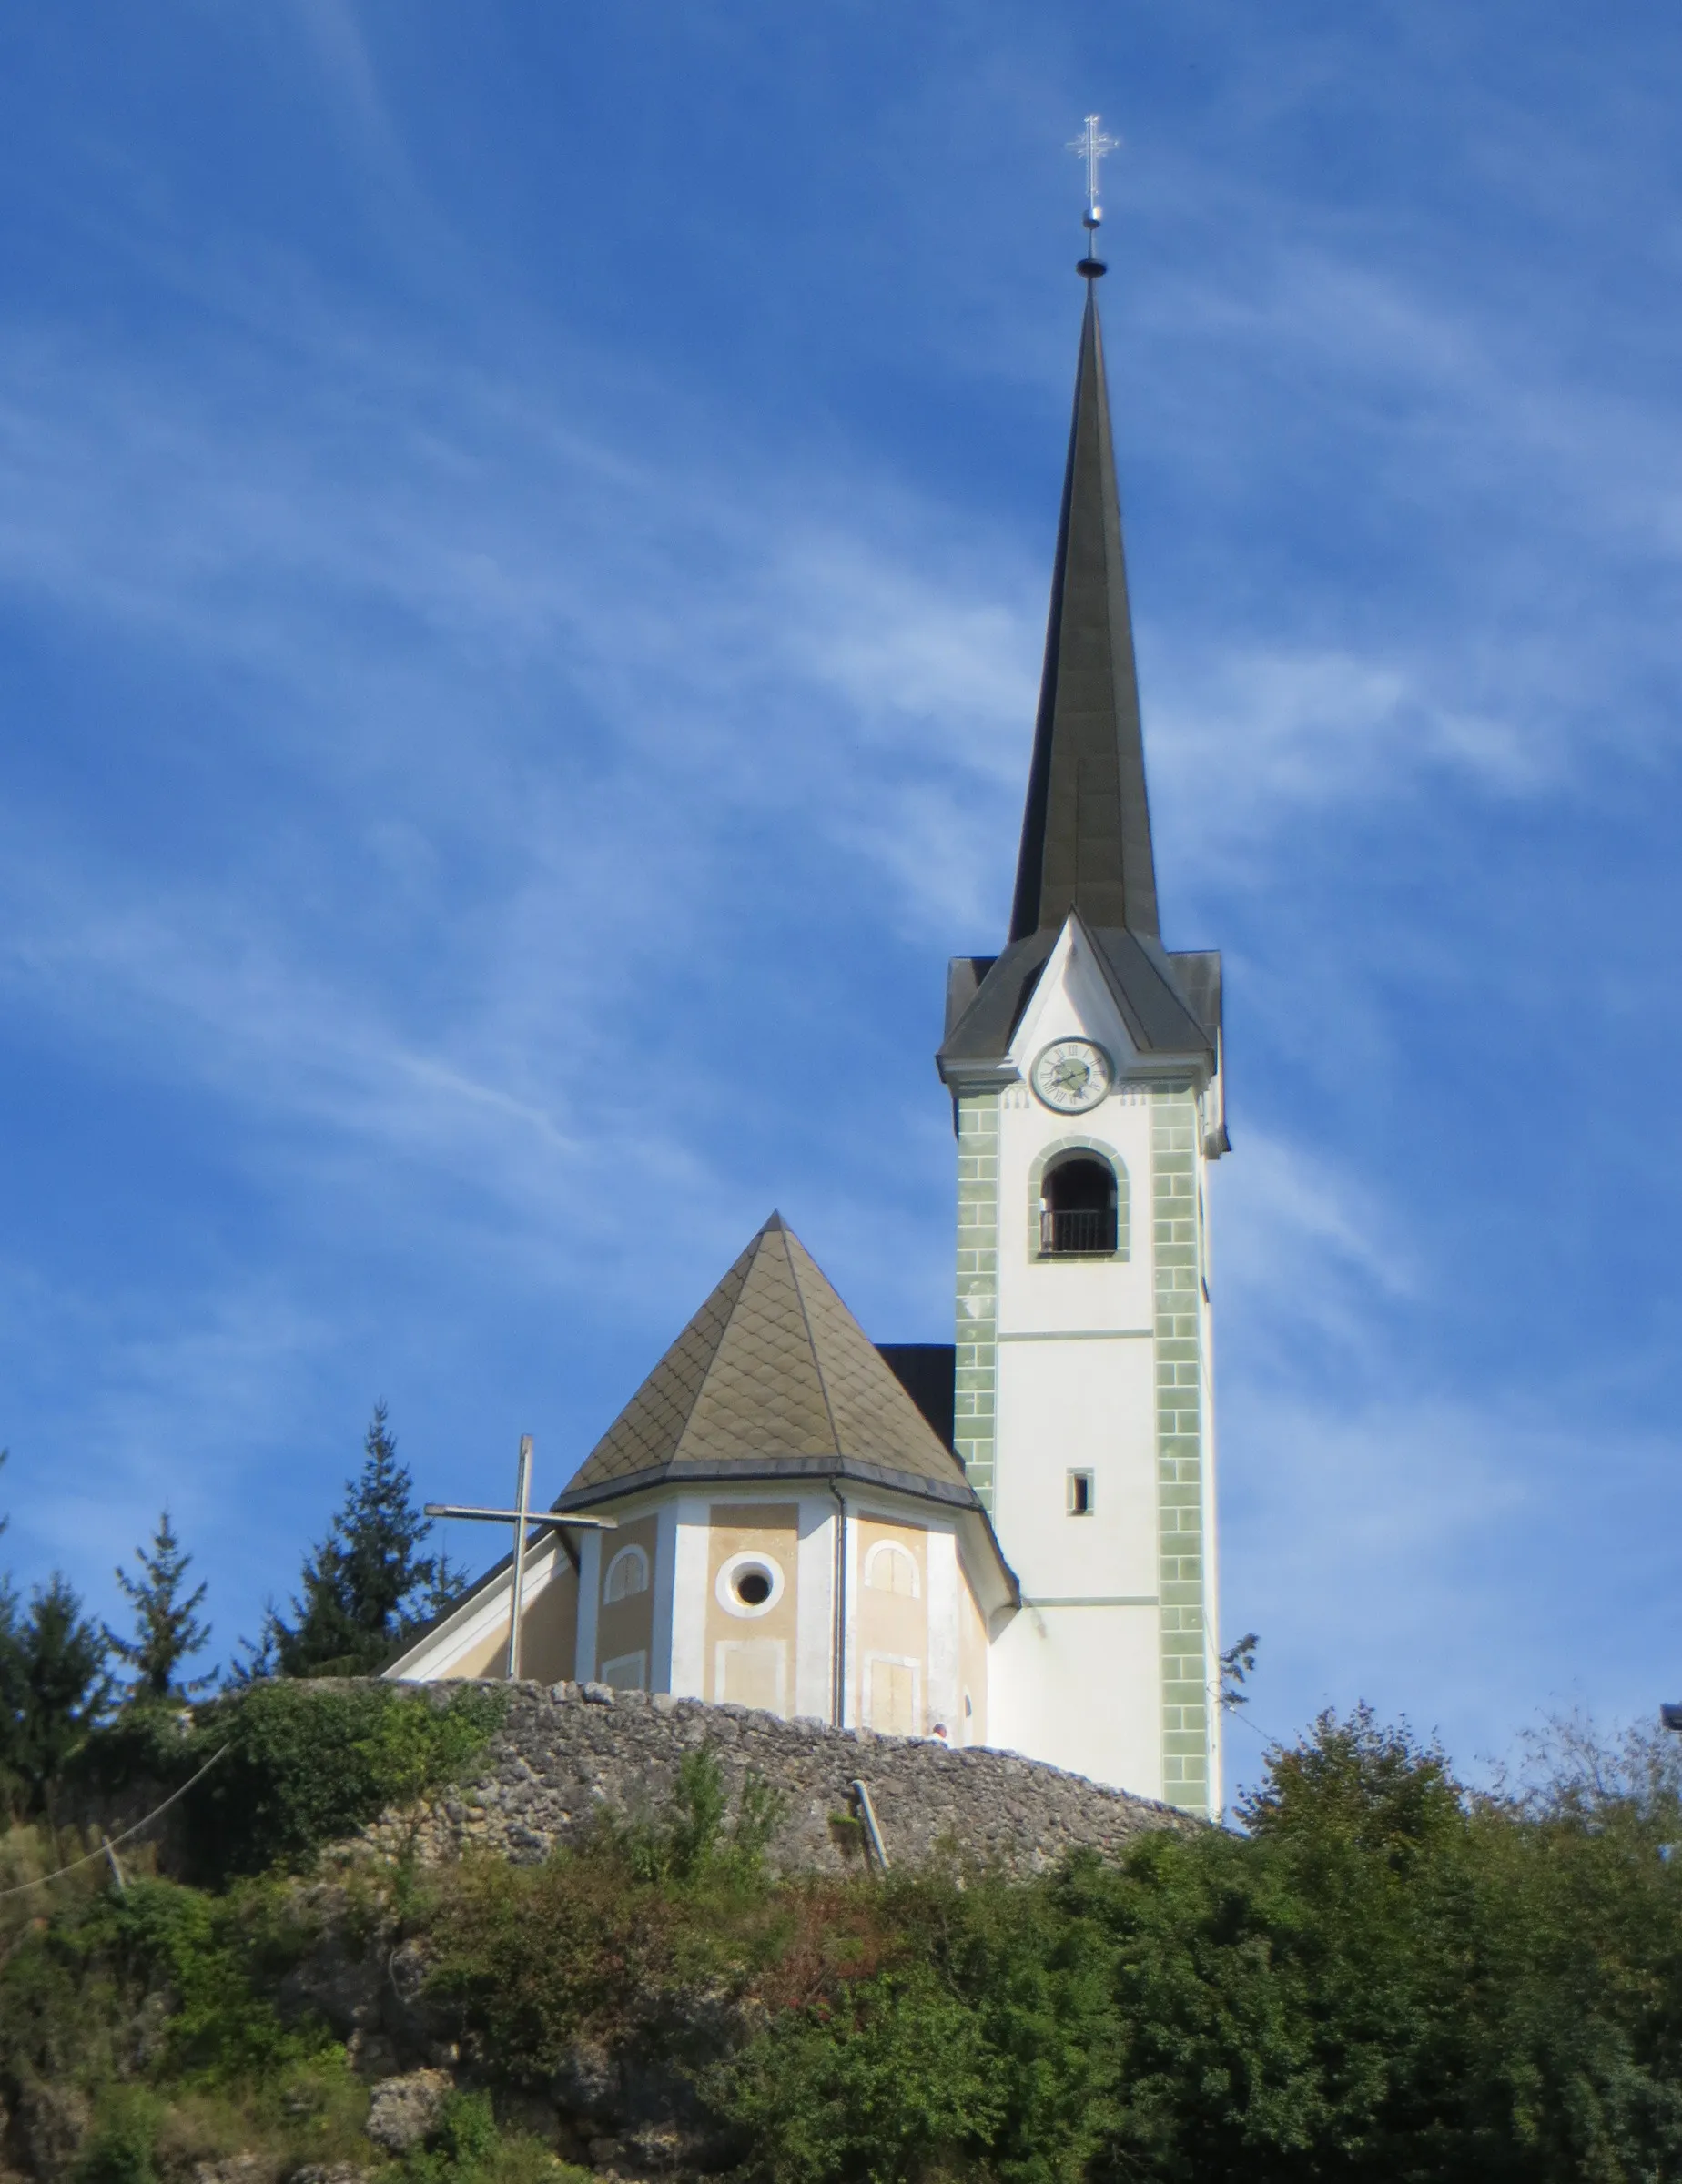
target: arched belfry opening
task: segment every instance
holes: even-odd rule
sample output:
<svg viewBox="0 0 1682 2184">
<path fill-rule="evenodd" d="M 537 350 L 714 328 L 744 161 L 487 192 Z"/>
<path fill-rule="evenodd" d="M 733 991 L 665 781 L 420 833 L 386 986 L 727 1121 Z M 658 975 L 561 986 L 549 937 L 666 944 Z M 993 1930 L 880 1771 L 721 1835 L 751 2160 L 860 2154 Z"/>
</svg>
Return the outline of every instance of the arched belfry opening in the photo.
<svg viewBox="0 0 1682 2184">
<path fill-rule="evenodd" d="M 1039 1252 L 1042 1257 L 1109 1256 L 1118 1249 L 1119 1182 L 1114 1166 L 1094 1151 L 1069 1152 L 1047 1168 L 1041 1182 Z"/>
</svg>

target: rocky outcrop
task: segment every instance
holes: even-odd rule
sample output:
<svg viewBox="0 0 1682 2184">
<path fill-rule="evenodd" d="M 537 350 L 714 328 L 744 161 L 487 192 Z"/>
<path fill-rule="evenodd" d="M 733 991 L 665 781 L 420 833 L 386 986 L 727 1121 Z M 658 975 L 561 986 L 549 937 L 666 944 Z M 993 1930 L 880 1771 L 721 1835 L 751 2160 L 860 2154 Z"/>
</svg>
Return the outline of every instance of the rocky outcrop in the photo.
<svg viewBox="0 0 1682 2184">
<path fill-rule="evenodd" d="M 455 2085 L 451 2074 L 437 2068 L 425 2068 L 380 2079 L 373 2088 L 365 2130 L 370 2140 L 391 2154 L 401 2154 L 424 2141 L 438 2125 L 444 2100 Z"/>
</svg>

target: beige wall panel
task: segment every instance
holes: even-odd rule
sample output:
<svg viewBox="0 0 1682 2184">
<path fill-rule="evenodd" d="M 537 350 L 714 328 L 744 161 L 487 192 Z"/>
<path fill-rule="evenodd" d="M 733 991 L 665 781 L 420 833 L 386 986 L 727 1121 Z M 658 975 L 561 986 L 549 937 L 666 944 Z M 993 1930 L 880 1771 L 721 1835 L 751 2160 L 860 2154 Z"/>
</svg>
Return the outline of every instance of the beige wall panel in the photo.
<svg viewBox="0 0 1682 2184">
<path fill-rule="evenodd" d="M 706 1696 L 713 1701 L 745 1704 L 788 1714 L 795 1689 L 797 1591 L 798 1505 L 795 1503 L 718 1503 L 709 1507 L 705 1639 Z M 736 1613 L 720 1599 L 721 1589 L 733 1600 L 735 1596 L 724 1572 L 742 1555 L 762 1560 L 775 1577 L 775 1597 L 755 1613 Z"/>
<path fill-rule="evenodd" d="M 599 1583 L 605 1595 L 615 1558 L 626 1548 L 639 1548 L 646 1559 L 651 1582 L 643 1591 L 618 1600 L 601 1599 L 597 1609 L 596 1673 L 601 1678 L 609 1663 L 641 1652 L 646 1660 L 652 1649 L 654 1588 L 662 1580 L 656 1562 L 657 1517 L 652 1514 L 620 1524 L 613 1532 L 603 1535 Z"/>
<path fill-rule="evenodd" d="M 449 1680 L 502 1676 L 506 1669 L 508 1639 L 505 1622 L 482 1636 L 450 1664 L 447 1673 Z"/>
<path fill-rule="evenodd" d="M 549 1683 L 572 1680 L 575 1670 L 578 1574 L 564 1553 L 554 1576 L 538 1597 L 530 1603 L 524 1613 L 522 1641 L 522 1673 L 524 1677 Z"/>
<path fill-rule="evenodd" d="M 861 1516 L 854 1528 L 857 1573 L 855 1653 L 860 1682 L 861 1717 L 866 1724 L 894 1734 L 923 1734 L 927 1729 L 927 1609 L 928 1578 L 927 1533 L 918 1526 Z"/>
</svg>

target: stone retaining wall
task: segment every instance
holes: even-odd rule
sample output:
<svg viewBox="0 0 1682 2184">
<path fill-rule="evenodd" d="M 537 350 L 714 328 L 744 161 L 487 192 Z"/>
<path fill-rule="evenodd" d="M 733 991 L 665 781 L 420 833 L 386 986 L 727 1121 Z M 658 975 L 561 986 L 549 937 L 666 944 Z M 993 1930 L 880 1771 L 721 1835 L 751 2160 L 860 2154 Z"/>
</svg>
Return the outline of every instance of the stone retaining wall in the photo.
<svg viewBox="0 0 1682 2184">
<path fill-rule="evenodd" d="M 418 1845 L 423 1857 L 447 1856 L 468 1844 L 483 1844 L 520 1862 L 535 1860 L 587 1831 L 602 1818 L 659 1815 L 667 1803 L 683 1755 L 704 1744 L 715 1750 L 734 1804 L 745 1776 L 755 1773 L 783 1795 L 785 1816 L 769 1851 L 775 1870 L 842 1870 L 864 1854 L 849 1789 L 855 1779 L 866 1784 L 891 1863 L 913 1867 L 948 1854 L 1018 1876 L 1043 1870 L 1078 1845 L 1114 1854 L 1145 1830 L 1201 1826 L 1167 1805 L 1103 1787 L 1050 1766 L 990 1749 L 949 1750 L 937 1740 L 897 1737 L 661 1694 L 617 1692 L 603 1684 L 510 1685 L 507 1716 L 469 1779 L 432 1801 L 420 1823 Z M 370 1833 L 386 1843 L 414 1825 L 389 1819 Z M 438 1701 L 460 1684 L 418 1686 Z"/>
</svg>

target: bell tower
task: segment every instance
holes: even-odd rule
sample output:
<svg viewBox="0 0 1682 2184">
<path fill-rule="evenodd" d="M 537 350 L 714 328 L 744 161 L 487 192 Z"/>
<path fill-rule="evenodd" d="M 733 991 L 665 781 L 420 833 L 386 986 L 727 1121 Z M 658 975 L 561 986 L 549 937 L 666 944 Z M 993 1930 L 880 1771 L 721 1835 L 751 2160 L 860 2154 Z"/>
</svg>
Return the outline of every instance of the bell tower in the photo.
<svg viewBox="0 0 1682 2184">
<path fill-rule="evenodd" d="M 939 1070 L 953 1097 L 958 1158 L 955 1444 L 1021 1585 L 1022 1607 L 990 1647 L 988 1742 L 1202 1814 L 1221 1810 L 1214 1463 L 1204 1170 L 1228 1148 L 1222 1109 L 1220 956 L 1168 952 L 1160 938 L 1141 727 L 1096 283 L 1105 267 L 1090 254 L 1079 267 L 1087 287 L 1041 685 L 1008 938 L 1002 954 L 951 962 Z"/>
</svg>

